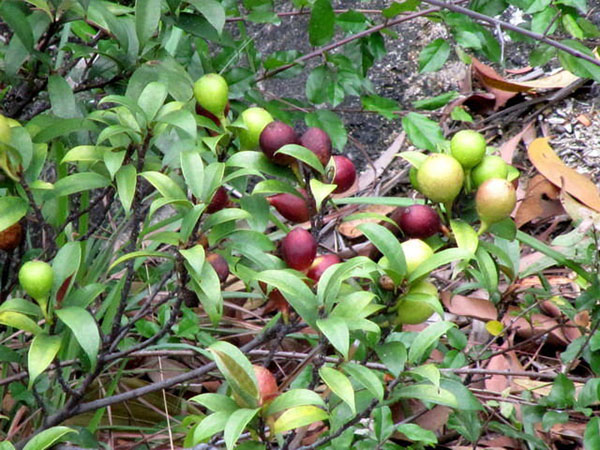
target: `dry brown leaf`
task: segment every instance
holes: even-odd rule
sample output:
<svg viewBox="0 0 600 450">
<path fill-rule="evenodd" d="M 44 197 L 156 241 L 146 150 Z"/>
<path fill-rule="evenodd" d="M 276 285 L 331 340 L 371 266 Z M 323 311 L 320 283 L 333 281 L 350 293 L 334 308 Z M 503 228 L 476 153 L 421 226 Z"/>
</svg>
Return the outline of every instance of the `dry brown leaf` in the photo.
<svg viewBox="0 0 600 450">
<path fill-rule="evenodd" d="M 377 223 L 380 221 L 375 218 L 367 218 L 365 219 L 359 219 L 341 223 L 338 228 L 339 232 L 348 238 L 353 239 L 358 238 L 364 234 L 356 227 L 361 224 L 371 222 Z M 382 205 L 370 205 L 356 212 L 359 213 L 374 213 L 382 215 L 386 215 L 396 208 L 392 206 Z"/>
<path fill-rule="evenodd" d="M 500 155 L 508 164 L 512 164 L 512 162 L 514 155 L 519 143 L 525 134 L 532 128 L 533 120 L 525 125 L 521 131 L 503 144 L 500 148 Z"/>
<path fill-rule="evenodd" d="M 528 87 L 534 89 L 560 89 L 568 86 L 581 78 L 566 70 L 563 70 L 550 76 L 530 81 L 522 82 L 510 82 L 513 84 L 526 88 Z"/>
<path fill-rule="evenodd" d="M 563 214 L 564 210 L 559 200 L 559 189 L 551 183 L 543 176 L 538 174 L 529 180 L 524 199 L 519 205 L 515 213 L 515 222 L 518 229 L 525 224 L 535 219 L 540 220 L 558 215 Z"/>
<path fill-rule="evenodd" d="M 472 65 L 475 75 L 486 88 L 497 90 L 504 92 L 507 94 L 512 93 L 512 97 L 518 93 L 530 91 L 532 88 L 519 83 L 507 81 L 492 68 L 480 62 L 480 61 L 473 57 L 472 60 Z"/>
<path fill-rule="evenodd" d="M 494 374 L 484 380 L 486 390 L 494 392 L 501 393 L 509 387 L 509 382 L 508 377 L 504 375 Z M 489 359 L 486 369 L 490 371 L 510 371 L 510 364 L 509 359 L 503 354 L 501 355 L 496 355 Z"/>
<path fill-rule="evenodd" d="M 559 199 L 565 211 L 574 222 L 586 222 L 581 225 L 586 226 L 593 224 L 596 224 L 600 225 L 600 213 L 597 212 L 587 207 L 576 200 L 563 189 L 560 193 Z"/>
<path fill-rule="evenodd" d="M 527 319 L 523 317 L 517 318 L 512 325 L 512 329 L 516 331 L 517 335 L 523 339 L 527 339 L 535 335 L 540 335 L 547 330 L 548 344 L 562 347 L 569 344 L 573 340 L 581 336 L 581 334 L 577 328 L 564 326 L 560 326 L 558 321 L 544 314 L 538 313 L 534 313 Z M 508 314 L 505 315 L 502 320 L 503 324 L 508 327 L 520 310 L 515 307 L 511 307 Z"/>
<path fill-rule="evenodd" d="M 576 117 L 576 119 L 577 121 L 583 125 L 583 126 L 588 127 L 590 126 L 592 122 L 588 116 L 584 114 L 581 114 Z"/>
<path fill-rule="evenodd" d="M 484 321 L 497 320 L 497 311 L 493 303 L 488 300 L 478 298 L 468 297 L 460 295 L 456 295 L 452 296 L 450 292 L 444 290 L 441 295 L 442 302 L 449 312 L 461 316 L 466 316 Z"/>
<path fill-rule="evenodd" d="M 600 193 L 594 183 L 585 176 L 570 168 L 563 163 L 550 146 L 547 138 L 538 138 L 532 142 L 528 149 L 528 155 L 530 160 L 539 172 L 555 185 L 563 188 L 571 195 L 576 198 L 584 204 L 596 211 L 600 211 Z"/>
</svg>

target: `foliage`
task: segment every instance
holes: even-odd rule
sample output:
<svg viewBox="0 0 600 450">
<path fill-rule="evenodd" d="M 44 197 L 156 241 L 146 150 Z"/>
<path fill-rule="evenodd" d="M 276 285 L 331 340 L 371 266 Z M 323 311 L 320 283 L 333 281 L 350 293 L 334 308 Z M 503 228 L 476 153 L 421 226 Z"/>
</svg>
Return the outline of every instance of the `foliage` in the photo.
<svg viewBox="0 0 600 450">
<path fill-rule="evenodd" d="M 378 95 L 371 80 L 374 66 L 395 38 L 394 25 L 420 17 L 445 24 L 450 37 L 417 46 L 419 72 L 439 71 L 455 53 L 467 61 L 473 55 L 502 65 L 504 57 L 498 29 L 531 44 L 530 62 L 534 67 L 557 62 L 578 76 L 600 81 L 600 66 L 588 44 L 600 31 L 587 17 L 587 0 L 473 0 L 467 9 L 430 0 L 394 2 L 381 11 L 336 9 L 330 0 L 291 0 L 292 13 L 279 12 L 270 0 L 140 0 L 136 1 L 6 0 L 0 4 L 3 38 L 0 48 L 2 110 L 11 132 L 0 136 L 0 232 L 22 223 L 25 238 L 16 248 L 1 253 L 0 342 L 2 415 L 0 433 L 8 439 L 0 447 L 48 448 L 61 440 L 93 447 L 109 420 L 106 408 L 163 390 L 178 391 L 156 405 L 177 417 L 176 427 L 161 416 L 149 425 L 153 431 L 173 426 L 176 441 L 186 447 L 209 441 L 230 448 L 290 448 L 308 434 L 314 441 L 293 448 L 400 448 L 403 441 L 415 449 L 436 445 L 437 436 L 414 421 L 425 411 L 444 406 L 451 411 L 447 426 L 475 445 L 487 429 L 526 442 L 530 448 L 545 448 L 536 430 L 568 421 L 570 413 L 590 417 L 598 399 L 598 268 L 595 227 L 570 229 L 549 245 L 518 229 L 510 218 L 491 226 L 490 233 L 477 235 L 472 191 L 467 187 L 456 203 L 438 207 L 445 217 L 445 234 L 427 239 L 435 253 L 411 272 L 392 220 L 358 226 L 376 254 L 387 258 L 387 266 L 365 256 L 351 256 L 327 269 L 316 284 L 286 265 L 276 252 L 277 243 L 291 228 L 265 201 L 272 194 L 308 192 L 312 235 L 323 244 L 328 213 L 347 204 L 411 205 L 414 199 L 378 196 L 332 197 L 332 164 L 325 166 L 302 145 L 288 145 L 280 151 L 296 160 L 292 166 L 276 165 L 257 149 L 241 149 L 239 135 L 252 127 L 239 117 L 246 108 L 257 105 L 285 123 L 325 129 L 337 152 L 343 152 L 350 138 L 338 106 L 350 99 L 389 120 L 400 120 L 397 101 Z M 398 325 L 396 300 L 433 271 L 449 268 L 455 295 L 480 290 L 499 311 L 506 311 L 522 276 L 537 275 L 541 286 L 519 294 L 523 309 L 510 313 L 529 321 L 541 302 L 553 298 L 568 321 L 587 310 L 590 325 L 579 325 L 580 335 L 559 355 L 567 370 L 551 378 L 551 393 L 540 399 L 523 389 L 519 414 L 510 403 L 477 397 L 462 383 L 471 366 L 490 360 L 492 344 L 509 333 L 501 327 L 484 343 L 467 344 L 468 328 L 437 318 L 419 332 Z M 295 48 L 262 54 L 251 30 L 299 20 L 308 14 L 306 41 L 316 49 L 307 53 Z M 412 111 L 401 118 L 401 125 L 415 148 L 432 153 L 449 151 L 448 138 L 433 116 Z M 230 111 L 214 121 L 197 109 L 193 83 L 206 73 L 219 73 L 227 80 Z M 132 381 L 137 358 L 189 352 L 193 367 L 171 376 Z M 253 363 L 271 368 L 283 342 L 298 350 L 279 380 L 279 395 L 265 402 Z M 50 262 L 54 276 L 49 295 L 31 297 L 18 282 L 19 267 L 33 259 Z M 572 302 L 555 296 L 543 270 L 556 265 L 575 271 L 581 294 Z M 273 79 L 306 78 L 303 98 L 277 98 L 264 88 Z M 592 375 L 577 393 L 569 372 L 581 357 Z M 521 248 L 527 246 L 546 256 L 526 272 L 519 272 Z M 457 96 L 450 92 L 414 105 L 421 110 L 441 109 Z M 436 295 L 414 292 L 411 300 L 425 302 L 441 317 L 445 311 Z M 595 416 L 586 427 L 584 441 L 587 448 L 598 448 L 598 420 Z M 232 276 L 224 283 L 208 256 L 216 253 L 225 259 Z M 521 12 L 524 22 L 516 27 L 498 19 L 508 10 Z M 423 161 L 424 153 L 411 151 L 400 155 L 417 168 Z M 229 194 L 226 204 L 214 211 L 214 201 L 223 185 Z M 455 121 L 470 121 L 472 117 L 461 107 L 451 113 Z M 191 379 L 205 383 L 201 394 L 184 386 Z M 76 419 L 87 412 L 91 418 L 83 428 Z M 551 247 L 559 245 L 572 248 L 565 256 Z M 22 428 L 20 408 L 31 417 Z M 383 287 L 384 276 L 392 279 L 392 290 Z"/>
</svg>

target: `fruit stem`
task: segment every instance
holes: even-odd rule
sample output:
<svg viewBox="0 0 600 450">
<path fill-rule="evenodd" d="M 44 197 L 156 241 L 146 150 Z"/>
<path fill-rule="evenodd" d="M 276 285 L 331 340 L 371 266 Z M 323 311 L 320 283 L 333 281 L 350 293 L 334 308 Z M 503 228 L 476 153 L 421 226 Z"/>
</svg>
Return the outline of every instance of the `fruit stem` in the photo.
<svg viewBox="0 0 600 450">
<path fill-rule="evenodd" d="M 471 178 L 471 168 L 467 169 L 465 169 L 465 191 L 467 194 L 471 192 L 472 191 Z"/>
<path fill-rule="evenodd" d="M 478 237 L 489 229 L 490 224 L 484 221 L 481 221 L 481 225 L 477 233 Z"/>
<path fill-rule="evenodd" d="M 444 207 L 446 211 L 447 223 L 450 224 L 452 217 L 452 212 L 453 200 L 451 200 L 449 201 L 444 203 Z"/>
</svg>

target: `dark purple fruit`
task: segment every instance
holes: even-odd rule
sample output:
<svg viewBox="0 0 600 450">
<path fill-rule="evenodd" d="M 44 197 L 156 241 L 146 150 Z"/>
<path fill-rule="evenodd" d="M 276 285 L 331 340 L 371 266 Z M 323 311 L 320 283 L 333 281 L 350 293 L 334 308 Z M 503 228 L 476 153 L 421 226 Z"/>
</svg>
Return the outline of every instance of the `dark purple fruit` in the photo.
<svg viewBox="0 0 600 450">
<path fill-rule="evenodd" d="M 22 225 L 18 222 L 0 232 L 0 250 L 9 251 L 13 250 L 18 247 L 22 240 Z"/>
<path fill-rule="evenodd" d="M 305 190 L 299 189 L 304 198 L 300 198 L 295 195 L 287 193 L 276 194 L 267 198 L 270 204 L 285 218 L 294 223 L 300 223 L 308 221 L 310 218 L 310 214 L 308 205 L 308 201 Z"/>
<path fill-rule="evenodd" d="M 402 212 L 397 220 L 398 225 L 407 237 L 412 238 L 425 239 L 432 236 L 440 231 L 441 224 L 439 216 L 433 208 L 425 205 L 415 204 L 403 209 Z"/>
<path fill-rule="evenodd" d="M 222 186 L 217 189 L 210 202 L 206 209 L 206 213 L 213 213 L 218 211 L 222 209 L 227 205 L 229 198 L 227 192 L 227 190 Z"/>
<path fill-rule="evenodd" d="M 321 129 L 314 127 L 312 127 L 307 129 L 300 139 L 300 144 L 313 152 L 324 166 L 327 164 L 331 156 L 332 143 L 330 138 L 326 132 Z"/>
<path fill-rule="evenodd" d="M 327 268 L 333 265 L 341 262 L 340 258 L 334 254 L 325 254 L 315 258 L 306 275 L 314 281 L 318 282 L 320 278 Z"/>
<path fill-rule="evenodd" d="M 345 192 L 352 187 L 356 179 L 356 170 L 352 161 L 344 156 L 338 155 L 334 155 L 333 158 L 335 166 L 335 174 L 332 183 L 337 185 L 336 189 L 332 192 L 337 193 L 341 193 Z"/>
<path fill-rule="evenodd" d="M 288 155 L 280 154 L 275 154 L 275 152 L 285 145 L 292 144 L 299 144 L 300 141 L 298 136 L 292 127 L 280 121 L 273 121 L 266 126 L 261 133 L 259 140 L 260 147 L 265 155 L 274 163 L 285 166 L 291 164 L 294 160 L 294 158 Z"/>
<path fill-rule="evenodd" d="M 288 233 L 281 242 L 280 250 L 283 259 L 290 268 L 301 271 L 310 267 L 316 256 L 317 247 L 317 243 L 313 236 L 309 232 L 302 228 L 297 227 Z"/>
<path fill-rule="evenodd" d="M 206 257 L 206 261 L 209 262 L 215 271 L 221 283 L 223 283 L 228 278 L 229 274 L 229 267 L 227 262 L 223 256 L 219 254 L 215 253 L 209 253 Z"/>
</svg>

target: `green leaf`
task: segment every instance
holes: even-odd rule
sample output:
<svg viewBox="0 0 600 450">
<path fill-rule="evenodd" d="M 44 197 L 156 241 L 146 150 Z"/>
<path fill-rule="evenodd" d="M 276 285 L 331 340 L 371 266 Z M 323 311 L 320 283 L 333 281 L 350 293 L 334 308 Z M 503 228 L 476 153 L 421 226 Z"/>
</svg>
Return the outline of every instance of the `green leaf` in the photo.
<svg viewBox="0 0 600 450">
<path fill-rule="evenodd" d="M 330 318 L 317 320 L 317 326 L 333 346 L 337 350 L 341 353 L 345 360 L 348 360 L 349 343 L 349 332 L 348 327 L 345 321 L 339 318 L 331 317 Z"/>
<path fill-rule="evenodd" d="M 387 119 L 392 120 L 397 118 L 397 114 L 393 112 L 400 109 L 398 102 L 394 100 L 376 95 L 369 96 L 365 96 L 361 97 L 361 101 L 363 106 L 363 109 L 367 111 L 373 111 L 378 113 Z"/>
<path fill-rule="evenodd" d="M 231 414 L 224 428 L 224 437 L 227 449 L 228 450 L 232 450 L 234 447 L 240 435 L 246 426 L 254 417 L 261 408 L 257 408 L 255 409 L 239 409 Z"/>
<path fill-rule="evenodd" d="M 206 393 L 197 395 L 189 399 L 189 400 L 200 404 L 206 408 L 214 412 L 218 412 L 222 411 L 230 414 L 236 410 L 240 408 L 231 398 L 227 396 L 222 394 L 212 393 Z"/>
<path fill-rule="evenodd" d="M 415 374 L 429 381 L 436 387 L 440 387 L 440 372 L 438 368 L 433 364 L 426 364 L 412 368 L 409 372 L 412 374 Z M 418 382 L 421 379 L 416 378 Z"/>
<path fill-rule="evenodd" d="M 411 441 L 415 442 L 419 442 L 426 446 L 432 446 L 436 445 L 438 441 L 436 435 L 432 431 L 425 429 L 420 426 L 416 424 L 408 423 L 404 423 L 406 424 L 401 424 L 396 427 L 396 430 L 401 433 L 407 438 Z"/>
<path fill-rule="evenodd" d="M 406 0 L 402 2 L 396 1 L 391 2 L 391 5 L 382 11 L 382 15 L 387 19 L 392 18 L 402 13 L 410 11 L 415 11 L 420 4 L 422 0 Z"/>
<path fill-rule="evenodd" d="M 319 375 L 331 390 L 334 393 L 343 401 L 348 405 L 353 414 L 356 414 L 354 390 L 350 381 L 344 374 L 330 367 L 322 367 L 319 371 Z"/>
<path fill-rule="evenodd" d="M 374 397 L 380 401 L 382 401 L 384 396 L 384 389 L 381 380 L 375 375 L 374 371 L 364 366 L 354 363 L 345 363 L 341 366 L 344 371 L 368 390 Z"/>
<path fill-rule="evenodd" d="M 226 165 L 230 167 L 241 167 L 254 169 L 266 174 L 291 179 L 295 179 L 292 172 L 288 169 L 271 163 L 263 152 L 251 151 L 244 151 L 236 153 L 228 158 Z"/>
<path fill-rule="evenodd" d="M 2 311 L 0 314 L 0 324 L 2 324 L 20 330 L 26 331 L 36 335 L 42 332 L 42 329 L 31 319 L 25 315 L 18 312 L 10 311 Z"/>
<path fill-rule="evenodd" d="M 391 270 L 394 272 L 390 274 L 396 283 L 401 282 L 406 274 L 406 264 L 402 248 L 398 240 L 391 231 L 380 225 L 373 223 L 363 223 L 357 227 L 369 240 L 389 261 Z"/>
<path fill-rule="evenodd" d="M 306 284 L 297 276 L 287 271 L 281 270 L 267 270 L 257 274 L 256 279 L 265 283 L 278 289 L 295 310 L 311 327 L 316 328 L 316 323 L 318 316 L 318 307 L 316 298 L 314 294 Z"/>
<path fill-rule="evenodd" d="M 457 260 L 465 259 L 469 259 L 473 256 L 468 251 L 458 248 L 450 248 L 436 253 L 421 264 L 411 273 L 408 279 L 409 284 L 411 284 L 425 276 L 426 276 L 433 270 L 441 266 Z"/>
<path fill-rule="evenodd" d="M 323 129 L 328 134 L 332 141 L 333 146 L 339 151 L 343 151 L 347 141 L 347 133 L 345 128 L 343 122 L 337 114 L 331 111 L 324 109 L 320 109 L 305 115 L 305 122 L 308 127 L 317 127 Z"/>
<path fill-rule="evenodd" d="M 155 117 L 157 113 L 163 105 L 168 93 L 167 88 L 164 83 L 155 81 L 151 82 L 144 88 L 137 101 L 138 105 L 144 112 L 148 122 L 152 121 Z M 160 5 L 158 9 L 160 11 Z"/>
<path fill-rule="evenodd" d="M 409 162 L 413 166 L 418 169 L 427 158 L 427 154 L 422 152 L 414 151 L 406 151 L 398 154 L 397 156 Z"/>
<path fill-rule="evenodd" d="M 192 443 L 194 445 L 221 432 L 225 427 L 230 416 L 230 412 L 220 411 L 207 416 L 200 422 L 194 431 Z"/>
<path fill-rule="evenodd" d="M 44 333 L 39 333 L 33 339 L 28 352 L 28 363 L 29 381 L 28 388 L 31 389 L 37 377 L 45 371 L 55 358 L 61 346 L 61 338 L 58 336 L 50 336 Z"/>
<path fill-rule="evenodd" d="M 321 209 L 323 201 L 336 189 L 337 185 L 333 184 L 327 184 L 320 181 L 314 178 L 311 178 L 309 184 L 310 182 L 311 191 L 313 196 L 315 200 L 317 210 Z"/>
<path fill-rule="evenodd" d="M 197 136 L 197 124 L 195 119 L 192 113 L 184 109 L 180 109 L 167 114 L 167 115 L 160 117 L 157 122 L 169 124 L 182 130 L 192 139 L 195 140 Z M 203 138 L 206 139 L 211 139 L 209 138 Z"/>
<path fill-rule="evenodd" d="M 137 176 L 135 167 L 132 165 L 125 165 L 120 168 L 115 177 L 119 199 L 126 213 L 130 212 L 132 202 L 134 197 L 137 184 Z"/>
<path fill-rule="evenodd" d="M 96 367 L 97 356 L 100 346 L 100 337 L 97 324 L 92 315 L 86 309 L 79 307 L 68 307 L 56 310 L 56 314 L 61 321 L 67 325 L 90 360 L 92 370 Z"/>
<path fill-rule="evenodd" d="M 110 179 L 95 172 L 83 172 L 79 173 L 76 173 L 60 179 L 54 185 L 54 194 L 59 197 L 66 196 L 76 193 L 96 189 L 105 187 L 109 185 L 111 181 Z"/>
<path fill-rule="evenodd" d="M 293 389 L 278 396 L 269 404 L 264 416 L 273 415 L 290 408 L 301 406 L 312 405 L 320 406 L 324 408 L 327 406 L 320 395 L 313 391 L 306 389 Z"/>
<path fill-rule="evenodd" d="M 563 51 L 559 51 L 558 57 L 562 66 L 567 70 L 582 78 L 591 78 L 600 83 L 600 67 Z M 561 43 L 591 57 L 596 58 L 594 54 L 589 49 L 579 42 L 574 40 L 562 40 Z"/>
<path fill-rule="evenodd" d="M 82 146 L 77 146 L 68 151 L 61 161 L 61 163 L 74 162 L 94 162 L 98 161 L 103 160 L 103 156 L 106 151 L 110 151 L 112 147 L 105 146 L 85 145 L 80 145 Z"/>
<path fill-rule="evenodd" d="M 198 244 L 193 247 L 188 249 L 180 249 L 179 252 L 185 259 L 188 264 L 195 273 L 197 277 L 201 276 L 205 260 L 205 256 L 204 247 Z"/>
<path fill-rule="evenodd" d="M 450 91 L 436 96 L 412 102 L 413 107 L 417 109 L 434 110 L 444 106 L 456 98 L 461 94 L 455 91 Z"/>
<path fill-rule="evenodd" d="M 320 174 L 324 174 L 324 168 L 318 157 L 310 150 L 305 147 L 299 145 L 293 144 L 288 144 L 283 146 L 274 153 L 277 154 L 283 154 L 291 156 L 307 165 L 315 170 Z"/>
<path fill-rule="evenodd" d="M 546 397 L 539 401 L 541 404 L 559 409 L 565 409 L 570 407 L 574 404 L 575 398 L 575 387 L 573 381 L 566 377 L 564 374 L 560 373 L 554 380 L 550 394 Z"/>
<path fill-rule="evenodd" d="M 319 46 L 325 44 L 330 41 L 334 33 L 335 15 L 330 0 L 316 0 L 313 5 L 308 28 L 309 36 L 309 41 L 312 46 Z"/>
<path fill-rule="evenodd" d="M 30 24 L 22 10 L 18 5 L 18 2 L 11 0 L 6 0 L 0 3 L 0 16 L 4 21 L 13 31 L 18 39 L 30 54 L 33 50 L 34 40 L 33 31 Z"/>
<path fill-rule="evenodd" d="M 189 3 L 204 16 L 210 25 L 216 30 L 219 35 L 221 34 L 225 23 L 225 16 L 226 18 L 225 10 L 222 4 L 215 0 L 188 0 Z"/>
<path fill-rule="evenodd" d="M 392 341 L 376 346 L 375 350 L 380 360 L 385 364 L 388 369 L 394 376 L 398 377 L 404 370 L 405 363 L 407 359 L 407 351 L 405 345 L 401 342 Z"/>
<path fill-rule="evenodd" d="M 437 388 L 430 384 L 413 384 L 411 385 L 406 385 L 395 391 L 393 397 L 398 398 L 417 399 L 426 401 L 455 408 L 459 407 L 458 406 L 456 398 L 450 391 L 442 388 Z"/>
<path fill-rule="evenodd" d="M 472 123 L 473 121 L 473 117 L 466 111 L 464 107 L 460 106 L 455 106 L 452 110 L 450 115 L 452 120 Z"/>
<path fill-rule="evenodd" d="M 253 367 L 250 362 L 242 352 L 236 346 L 224 341 L 217 341 L 211 345 L 208 349 L 211 353 L 218 368 L 232 388 L 240 398 L 242 407 L 247 407 L 254 408 L 258 406 L 259 394 L 258 387 Z"/>
<path fill-rule="evenodd" d="M 115 267 L 120 264 L 126 261 L 137 258 L 146 258 L 150 257 L 155 258 L 161 258 L 174 259 L 174 257 L 170 254 L 158 251 L 142 250 L 141 251 L 137 251 L 129 253 L 120 257 L 111 264 L 108 270 L 109 272 Z"/>
<path fill-rule="evenodd" d="M 283 433 L 287 431 L 306 426 L 318 421 L 323 421 L 328 419 L 329 417 L 327 413 L 321 409 L 315 406 L 299 406 L 287 410 L 276 420 L 273 426 L 273 432 L 276 434 Z"/>
<path fill-rule="evenodd" d="M 64 78 L 58 75 L 51 75 L 48 79 L 48 92 L 53 113 L 58 117 L 65 118 L 74 118 L 79 116 L 79 111 L 76 105 L 75 98 L 71 87 Z"/>
<path fill-rule="evenodd" d="M 63 426 L 56 426 L 45 430 L 36 435 L 24 446 L 23 450 L 44 450 L 49 448 L 62 441 L 62 438 L 69 433 L 75 433 L 77 430 Z"/>
<path fill-rule="evenodd" d="M 180 159 L 182 172 L 185 180 L 191 192 L 197 199 L 201 199 L 203 194 L 204 176 L 204 165 L 201 157 L 198 151 L 193 150 L 189 151 L 180 152 Z"/>
<path fill-rule="evenodd" d="M 203 230 L 209 230 L 217 225 L 228 222 L 248 219 L 250 215 L 247 211 L 237 208 L 226 208 L 211 214 L 208 218 L 204 223 L 202 227 Z"/>
<path fill-rule="evenodd" d="M 477 249 L 479 241 L 477 233 L 470 225 L 465 222 L 461 220 L 451 220 L 450 225 L 458 246 L 458 247 L 467 251 L 474 254 Z"/>
<path fill-rule="evenodd" d="M 161 0 L 136 0 L 135 7 L 135 27 L 136 33 L 139 43 L 141 49 L 150 38 L 157 30 L 160 19 L 161 11 Z"/>
<path fill-rule="evenodd" d="M 589 450 L 600 448 L 600 417 L 592 417 L 586 426 L 584 434 L 584 449 Z"/>
<path fill-rule="evenodd" d="M 20 197 L 6 196 L 0 198 L 0 231 L 4 230 L 16 223 L 23 217 L 26 215 L 28 208 L 28 203 Z"/>
<path fill-rule="evenodd" d="M 438 341 L 440 337 L 446 333 L 451 327 L 457 326 L 451 322 L 442 321 L 431 324 L 424 330 L 417 334 L 417 335 L 409 349 L 408 358 L 409 362 L 413 364 L 417 363 L 425 356 L 426 352 L 432 348 Z"/>
<path fill-rule="evenodd" d="M 418 148 L 426 149 L 437 153 L 437 146 L 444 141 L 443 133 L 438 123 L 420 114 L 411 112 L 402 119 L 402 126 L 411 142 Z"/>
<path fill-rule="evenodd" d="M 186 195 L 176 183 L 169 177 L 161 172 L 152 171 L 149 171 L 138 174 L 143 177 L 155 187 L 160 193 L 164 197 L 168 199 L 181 200 L 186 200 Z"/>
<path fill-rule="evenodd" d="M 450 46 L 446 39 L 438 38 L 427 45 L 421 52 L 419 56 L 419 69 L 420 73 L 437 71 L 444 65 L 448 58 L 451 50 Z"/>
<path fill-rule="evenodd" d="M 31 316 L 36 318 L 41 316 L 41 311 L 39 306 L 29 301 L 22 298 L 11 298 L 4 301 L 0 306 L 0 312 L 7 311 L 12 311 Z"/>
</svg>

